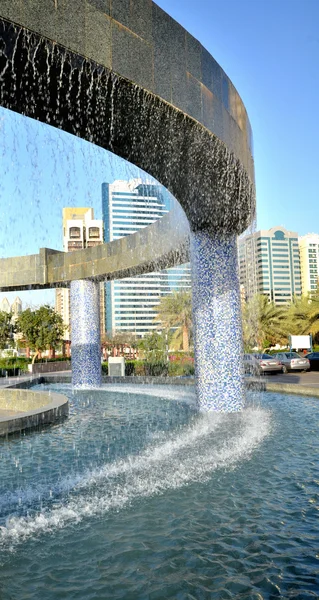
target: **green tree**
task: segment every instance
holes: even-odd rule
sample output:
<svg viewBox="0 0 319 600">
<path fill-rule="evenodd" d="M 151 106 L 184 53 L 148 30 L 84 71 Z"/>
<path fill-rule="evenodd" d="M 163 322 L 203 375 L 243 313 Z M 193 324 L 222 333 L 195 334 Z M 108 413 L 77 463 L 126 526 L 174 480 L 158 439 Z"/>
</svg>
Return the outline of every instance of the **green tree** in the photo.
<svg viewBox="0 0 319 600">
<path fill-rule="evenodd" d="M 277 343 L 285 343 L 287 340 L 289 325 L 287 321 L 287 317 L 288 307 L 276 306 L 273 302 L 269 302 L 267 296 L 263 295 L 256 295 L 251 300 L 244 304 L 242 313 L 243 319 L 243 335 L 245 351 L 249 351 L 256 346 L 261 350 Z"/>
<path fill-rule="evenodd" d="M 18 318 L 17 323 L 17 330 L 23 334 L 26 346 L 29 346 L 35 353 L 32 362 L 34 363 L 38 355 L 49 347 L 54 348 L 62 341 L 65 328 L 62 317 L 56 313 L 54 309 L 48 305 L 44 305 L 35 310 L 29 308 L 22 312 Z"/>
<path fill-rule="evenodd" d="M 163 328 L 170 330 L 175 329 L 171 341 L 171 345 L 176 349 L 181 349 L 186 352 L 189 352 L 191 330 L 192 328 L 192 316 L 191 293 L 187 291 L 179 291 L 162 298 L 159 305 L 153 308 L 157 315 L 156 320 L 161 322 Z"/>
<path fill-rule="evenodd" d="M 115 348 L 119 354 L 123 354 L 124 348 L 137 349 L 137 343 L 136 336 L 134 333 L 125 331 L 116 331 L 112 332 L 107 332 L 101 335 L 101 346 L 107 349 L 112 351 L 114 353 Z"/>
<path fill-rule="evenodd" d="M 145 335 L 142 339 L 138 341 L 138 347 L 141 354 L 141 357 L 145 359 L 150 362 L 159 362 L 167 360 L 167 347 L 168 341 L 167 332 L 158 332 L 154 331 Z"/>
<path fill-rule="evenodd" d="M 311 333 L 315 337 L 319 332 L 319 288 L 315 292 L 299 298 L 295 297 L 289 308 L 287 318 L 289 333 L 296 335 L 301 335 Z"/>
<path fill-rule="evenodd" d="M 168 357 L 167 353 L 168 343 L 168 333 L 165 331 L 160 332 L 154 331 L 149 333 L 141 340 L 139 340 L 138 345 L 141 357 L 143 358 L 144 371 L 146 375 L 155 376 L 161 376 L 168 375 Z"/>
<path fill-rule="evenodd" d="M 4 311 L 0 311 L 0 350 L 4 349 L 7 345 L 12 346 L 13 342 L 13 334 L 15 331 L 15 327 L 12 321 L 12 313 L 8 313 Z"/>
</svg>

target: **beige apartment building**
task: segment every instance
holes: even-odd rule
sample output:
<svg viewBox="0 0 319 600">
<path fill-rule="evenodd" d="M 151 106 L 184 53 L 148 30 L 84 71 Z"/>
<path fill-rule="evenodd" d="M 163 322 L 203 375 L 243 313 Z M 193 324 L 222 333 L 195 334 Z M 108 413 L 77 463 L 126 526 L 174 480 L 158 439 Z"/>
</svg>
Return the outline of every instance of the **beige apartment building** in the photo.
<svg viewBox="0 0 319 600">
<path fill-rule="evenodd" d="M 293 297 L 301 295 L 301 280 L 298 241 L 298 234 L 278 225 L 268 230 L 261 230 L 238 239 L 239 272 L 240 282 L 245 291 L 245 299 L 249 300 L 254 294 L 263 294 L 276 304 L 281 305 L 291 301 Z"/>
<path fill-rule="evenodd" d="M 316 290 L 319 282 L 319 235 L 314 233 L 310 233 L 300 237 L 299 238 L 300 265 L 301 271 L 302 294 L 306 295 Z"/>
<path fill-rule="evenodd" d="M 103 221 L 94 219 L 94 209 L 87 207 L 67 207 L 62 210 L 63 216 L 63 250 L 66 252 L 71 252 L 98 245 L 103 243 Z M 66 327 L 64 339 L 69 342 L 71 338 L 70 321 L 70 293 L 68 288 L 56 288 L 55 308 L 56 312 L 60 314 Z M 101 283 L 100 303 L 101 333 L 105 332 L 105 310 L 104 283 Z"/>
</svg>

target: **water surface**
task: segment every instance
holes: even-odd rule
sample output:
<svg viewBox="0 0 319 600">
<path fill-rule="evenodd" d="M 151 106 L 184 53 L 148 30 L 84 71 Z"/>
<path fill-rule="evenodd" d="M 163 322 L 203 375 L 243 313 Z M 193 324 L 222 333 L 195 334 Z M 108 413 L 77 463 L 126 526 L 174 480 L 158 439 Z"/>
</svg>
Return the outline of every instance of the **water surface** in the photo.
<svg viewBox="0 0 319 600">
<path fill-rule="evenodd" d="M 243 599 L 318 598 L 319 582 L 318 515 L 319 499 L 318 450 L 319 403 L 316 399 L 274 394 L 250 395 L 245 411 L 235 414 L 198 414 L 194 409 L 194 397 L 192 388 L 111 386 L 99 393 L 81 391 L 74 394 L 69 386 L 52 386 L 70 397 L 70 418 L 61 424 L 0 442 L 1 477 L 0 490 L 0 599 L 91 599 L 238 598 Z"/>
</svg>

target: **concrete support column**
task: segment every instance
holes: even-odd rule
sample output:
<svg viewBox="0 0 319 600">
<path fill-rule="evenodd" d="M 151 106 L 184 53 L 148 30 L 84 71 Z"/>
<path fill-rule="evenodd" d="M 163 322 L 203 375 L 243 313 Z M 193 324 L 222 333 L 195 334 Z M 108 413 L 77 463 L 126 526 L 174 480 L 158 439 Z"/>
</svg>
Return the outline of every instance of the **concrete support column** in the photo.
<svg viewBox="0 0 319 600">
<path fill-rule="evenodd" d="M 70 287 L 71 321 L 71 331 L 72 373 L 72 383 L 74 387 L 92 388 L 100 386 L 101 382 L 100 337 L 100 288 L 99 284 L 88 280 L 72 281 Z"/>
<path fill-rule="evenodd" d="M 240 410 L 244 406 L 245 398 L 244 377 L 242 359 L 242 325 L 236 238 L 235 234 L 219 236 L 204 230 L 191 234 L 191 247 L 193 302 L 193 316 L 195 339 L 195 370 L 198 402 L 201 409 L 228 412 Z"/>
</svg>

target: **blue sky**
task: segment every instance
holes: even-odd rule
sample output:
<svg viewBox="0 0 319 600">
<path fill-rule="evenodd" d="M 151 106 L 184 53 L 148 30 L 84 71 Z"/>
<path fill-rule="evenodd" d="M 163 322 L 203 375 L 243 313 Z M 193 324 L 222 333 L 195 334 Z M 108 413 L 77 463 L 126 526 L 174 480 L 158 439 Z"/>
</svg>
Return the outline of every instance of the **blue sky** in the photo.
<svg viewBox="0 0 319 600">
<path fill-rule="evenodd" d="M 225 2 L 213 0 L 159 0 L 158 4 L 197 38 L 216 59 L 233 82 L 245 104 L 253 128 L 257 197 L 257 228 L 269 228 L 275 225 L 282 225 L 301 234 L 314 231 L 319 233 L 318 153 L 319 127 L 318 109 L 319 77 L 319 0 L 229 0 Z"/>
<path fill-rule="evenodd" d="M 255 161 L 257 192 L 257 227 L 266 229 L 280 224 L 303 235 L 308 232 L 319 232 L 318 159 L 319 120 L 318 116 L 319 60 L 319 0 L 230 0 L 226 3 L 215 0 L 159 0 L 158 4 L 178 21 L 204 45 L 222 66 L 238 90 L 248 111 L 254 134 Z M 0 190 L 0 257 L 37 252 L 40 246 L 62 248 L 61 219 L 62 207 L 68 205 L 92 206 L 100 218 L 100 187 L 102 182 L 137 176 L 134 168 L 104 151 L 63 133 L 0 109 L 0 165 L 1 169 Z M 24 301 L 38 303 L 45 300 L 53 301 L 53 293 L 34 292 L 20 295 Z"/>
</svg>

